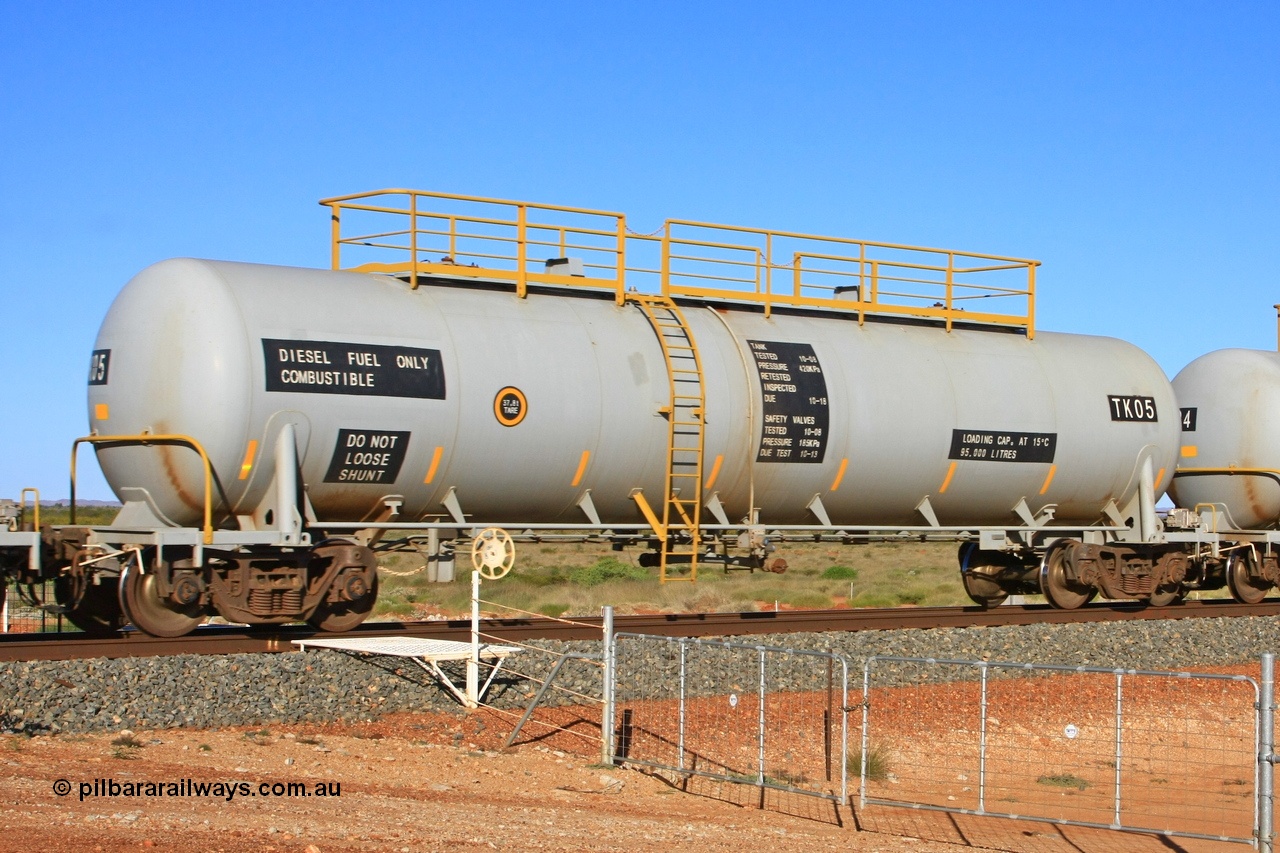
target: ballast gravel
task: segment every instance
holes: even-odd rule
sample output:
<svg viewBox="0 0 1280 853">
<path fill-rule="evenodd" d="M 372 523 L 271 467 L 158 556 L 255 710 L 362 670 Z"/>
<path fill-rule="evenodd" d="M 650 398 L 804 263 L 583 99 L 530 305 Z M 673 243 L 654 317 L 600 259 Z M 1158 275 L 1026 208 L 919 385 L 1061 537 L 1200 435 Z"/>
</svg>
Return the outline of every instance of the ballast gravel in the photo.
<svg viewBox="0 0 1280 853">
<path fill-rule="evenodd" d="M 102 732 L 123 729 L 210 728 L 288 723 L 367 720 L 398 711 L 456 711 L 458 702 L 412 661 L 386 657 L 367 657 L 329 650 L 219 656 L 178 655 L 167 657 L 0 663 L 0 731 L 25 734 Z M 857 684 L 864 661 L 871 655 L 1018 662 L 1164 671 L 1256 663 L 1264 652 L 1280 651 L 1280 620 L 1263 616 L 1213 619 L 1149 620 L 1105 623 L 763 635 L 726 638 L 730 643 L 835 653 L 848 661 L 851 684 Z M 601 642 L 544 642 L 511 658 L 487 697 L 497 707 L 522 708 L 563 651 L 599 656 Z M 620 647 L 630 695 L 658 694 L 670 683 L 674 647 L 671 643 L 622 640 Z M 601 668 L 596 660 L 567 662 L 546 704 L 570 703 L 600 694 Z"/>
</svg>

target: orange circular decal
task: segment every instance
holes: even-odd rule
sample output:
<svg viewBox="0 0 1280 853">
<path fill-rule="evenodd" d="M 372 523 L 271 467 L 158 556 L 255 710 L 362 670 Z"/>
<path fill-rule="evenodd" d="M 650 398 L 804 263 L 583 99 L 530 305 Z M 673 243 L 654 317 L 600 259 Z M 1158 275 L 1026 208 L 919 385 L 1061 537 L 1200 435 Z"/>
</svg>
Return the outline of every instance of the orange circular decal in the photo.
<svg viewBox="0 0 1280 853">
<path fill-rule="evenodd" d="M 524 393 L 517 388 L 508 386 L 499 391 L 494 400 L 494 415 L 502 426 L 512 427 L 520 423 L 526 417 L 528 405 Z"/>
</svg>

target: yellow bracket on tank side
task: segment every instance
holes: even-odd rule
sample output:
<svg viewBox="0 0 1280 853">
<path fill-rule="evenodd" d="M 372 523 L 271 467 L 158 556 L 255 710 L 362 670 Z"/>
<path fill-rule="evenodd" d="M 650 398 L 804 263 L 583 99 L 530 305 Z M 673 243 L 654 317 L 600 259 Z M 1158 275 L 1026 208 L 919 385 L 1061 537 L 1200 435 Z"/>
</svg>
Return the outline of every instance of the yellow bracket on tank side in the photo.
<svg viewBox="0 0 1280 853">
<path fill-rule="evenodd" d="M 642 513 L 659 538 L 666 538 L 666 527 L 657 517 L 653 510 L 643 495 L 642 490 L 637 488 L 632 491 L 630 495 L 631 499 L 636 502 Z"/>
<path fill-rule="evenodd" d="M 208 455 L 198 440 L 190 436 L 178 434 L 154 434 L 144 433 L 133 435 L 94 435 L 75 439 L 71 452 L 70 481 L 70 507 L 69 524 L 76 524 L 76 514 L 77 455 L 80 444 L 134 444 L 145 445 L 157 443 L 182 444 L 190 447 L 198 453 L 202 460 L 204 472 L 203 543 L 207 545 L 213 544 L 212 510 L 212 468 Z"/>
</svg>

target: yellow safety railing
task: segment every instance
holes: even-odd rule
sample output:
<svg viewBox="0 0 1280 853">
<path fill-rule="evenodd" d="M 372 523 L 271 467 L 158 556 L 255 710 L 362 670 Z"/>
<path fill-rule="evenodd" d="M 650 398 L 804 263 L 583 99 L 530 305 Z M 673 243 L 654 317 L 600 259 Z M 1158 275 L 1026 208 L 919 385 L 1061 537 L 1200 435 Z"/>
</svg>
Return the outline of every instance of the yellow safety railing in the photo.
<svg viewBox="0 0 1280 853">
<path fill-rule="evenodd" d="M 133 435 L 94 435 L 77 438 L 73 443 L 71 455 L 69 523 L 74 525 L 76 521 L 76 495 L 78 450 L 81 444 L 150 444 L 161 443 L 182 444 L 190 447 L 198 453 L 202 461 L 204 474 L 203 495 L 203 542 L 207 545 L 213 544 L 212 507 L 212 486 L 213 480 L 212 467 L 207 453 L 198 440 L 190 436 L 179 434 L 152 434 L 144 433 Z"/>
<path fill-rule="evenodd" d="M 402 189 L 388 189 L 325 199 L 319 203 L 331 209 L 332 268 L 406 275 L 415 289 L 421 276 L 469 277 L 511 280 L 522 298 L 530 283 L 614 289 L 619 305 L 623 302 L 627 233 L 623 213 Z M 573 274 L 546 261 L 573 257 L 582 259 L 582 274 Z M 343 223 L 352 221 L 361 226 L 368 222 L 375 230 L 344 234 Z M 343 264 L 343 251 L 360 256 L 362 262 Z M 403 227 L 380 230 L 378 222 L 399 222 Z M 428 199 L 444 209 L 426 210 L 420 202 Z M 394 253 L 392 261 L 383 260 L 386 249 Z"/>
<path fill-rule="evenodd" d="M 1180 467 L 1175 470 L 1173 477 L 1186 476 L 1195 476 L 1218 475 L 1232 476 L 1239 475 L 1269 477 L 1280 483 L 1280 470 L 1266 468 L 1226 466 L 1228 467 Z"/>
<path fill-rule="evenodd" d="M 423 276 L 464 277 L 512 282 L 523 298 L 530 283 L 611 290 L 621 306 L 628 291 L 762 304 L 767 315 L 778 306 L 855 313 L 860 323 L 871 315 L 919 317 L 940 321 L 948 331 L 957 323 L 1019 327 L 1034 338 L 1035 260 L 672 219 L 652 235 L 631 233 L 621 213 L 404 189 L 387 189 L 321 200 L 331 210 L 331 266 L 336 269 L 404 275 L 415 289 Z"/>
<path fill-rule="evenodd" d="M 40 494 L 38 489 L 33 487 L 22 488 L 20 499 L 20 514 L 25 517 L 27 497 L 30 493 L 33 497 L 33 531 L 40 532 Z"/>
</svg>

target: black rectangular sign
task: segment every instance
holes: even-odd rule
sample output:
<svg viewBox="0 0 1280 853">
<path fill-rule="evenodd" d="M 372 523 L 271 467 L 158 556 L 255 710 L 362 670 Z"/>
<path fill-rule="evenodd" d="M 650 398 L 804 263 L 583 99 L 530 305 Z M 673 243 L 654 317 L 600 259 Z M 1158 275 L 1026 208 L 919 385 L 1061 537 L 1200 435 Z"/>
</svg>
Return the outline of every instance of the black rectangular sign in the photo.
<svg viewBox="0 0 1280 853">
<path fill-rule="evenodd" d="M 829 425 L 827 390 L 822 369 L 811 345 L 798 343 L 747 341 L 755 361 L 761 386 L 763 417 L 762 432 L 757 458 L 761 462 L 821 463 L 825 455 Z"/>
<path fill-rule="evenodd" d="M 410 436 L 409 431 L 387 431 L 340 429 L 332 458 L 323 482 L 332 483 L 357 483 L 390 484 L 395 481 L 405 458 Z"/>
<path fill-rule="evenodd" d="M 91 358 L 91 366 L 88 379 L 88 385 L 108 385 L 111 349 L 93 350 Z"/>
<path fill-rule="evenodd" d="M 358 343 L 262 339 L 266 390 L 273 391 L 439 399 L 445 399 L 445 381 L 440 350 Z"/>
<path fill-rule="evenodd" d="M 1181 426 L 1183 432 L 1196 432 L 1197 415 L 1198 411 L 1197 407 L 1180 408 Z"/>
<path fill-rule="evenodd" d="M 948 459 L 1036 463 L 1052 463 L 1055 455 L 1057 434 L 974 430 L 958 430 L 954 430 Z"/>
<path fill-rule="evenodd" d="M 1108 395 L 1111 417 L 1111 421 L 1138 422 L 1158 422 L 1158 415 L 1154 398 L 1145 396 Z"/>
</svg>

